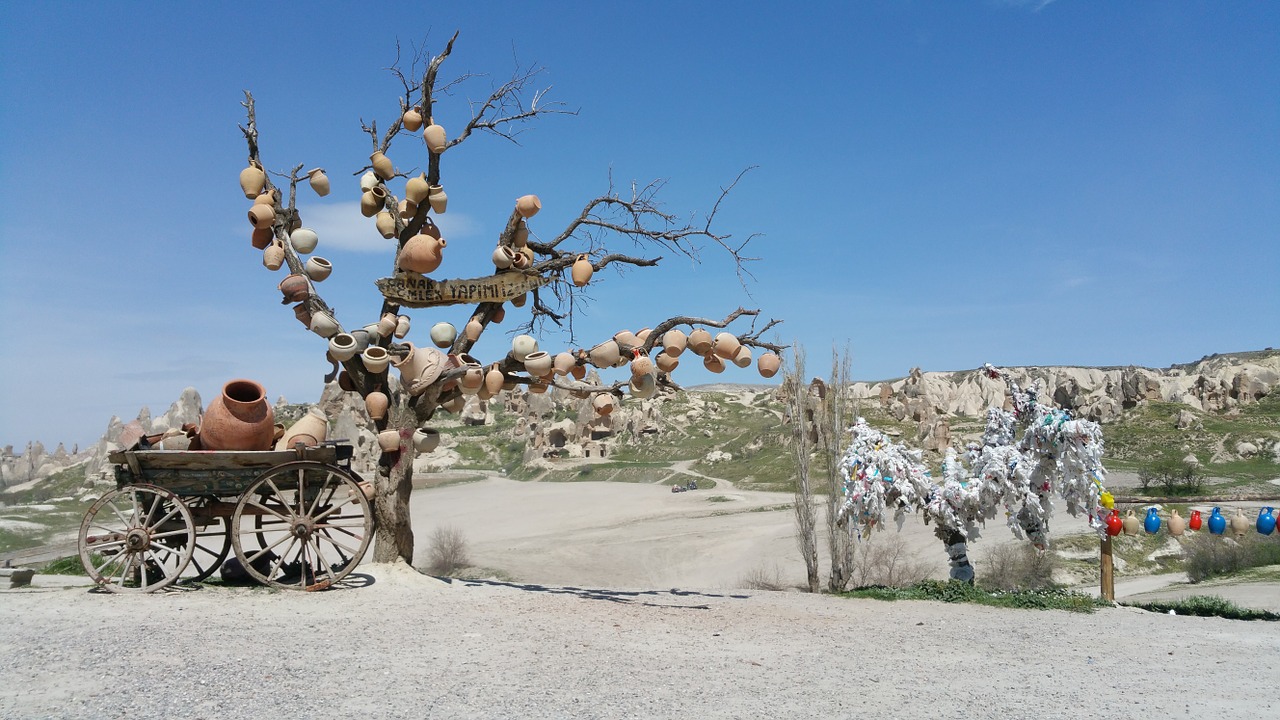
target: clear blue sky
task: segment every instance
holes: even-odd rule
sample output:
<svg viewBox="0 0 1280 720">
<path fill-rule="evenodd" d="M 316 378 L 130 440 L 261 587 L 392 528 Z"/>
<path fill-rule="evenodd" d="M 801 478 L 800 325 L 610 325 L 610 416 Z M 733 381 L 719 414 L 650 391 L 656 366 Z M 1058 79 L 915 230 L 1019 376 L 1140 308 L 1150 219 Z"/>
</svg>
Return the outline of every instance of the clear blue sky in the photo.
<svg viewBox="0 0 1280 720">
<path fill-rule="evenodd" d="M 335 191 L 322 202 L 304 191 L 304 216 L 336 270 L 320 288 L 348 327 L 373 321 L 380 300 L 371 282 L 391 268 L 389 246 L 356 211 L 356 170 L 368 162 L 369 142 L 359 120 L 392 121 L 400 86 L 387 72 L 398 41 L 438 50 L 454 29 L 462 31 L 444 75 L 474 70 L 502 80 L 518 61 L 546 66 L 551 96 L 581 110 L 577 117 L 546 117 L 516 145 L 478 135 L 443 157 L 450 207 L 441 224 L 450 241 L 441 275 L 470 278 L 489 271 L 488 255 L 516 196 L 533 192 L 544 202 L 531 228 L 543 236 L 555 235 L 608 182 L 667 178 L 666 207 L 679 214 L 705 210 L 740 169 L 757 165 L 723 207 L 720 228 L 739 237 L 762 232 L 748 297 L 722 255 L 707 249 L 701 267 L 670 255 L 659 269 L 600 275 L 578 329 L 582 345 L 680 313 L 721 316 L 741 304 L 784 319 L 778 340 L 803 343 L 820 368 L 833 344 L 852 348 L 855 377 L 874 378 L 992 364 L 1169 365 L 1212 353 L 1280 345 L 1280 6 L 1267 2 L 955 2 L 767 3 L 117 3 L 3 3 L 0 13 L 0 444 L 92 442 L 113 414 L 129 419 L 145 404 L 158 414 L 189 385 L 208 401 L 228 378 L 250 377 L 295 402 L 316 400 L 325 370 L 324 342 L 299 326 L 249 242 L 237 174 L 244 164 L 241 90 L 257 96 L 264 160 L 274 170 L 304 163 L 329 169 Z M 442 124 L 456 129 L 468 118 L 465 100 L 488 92 L 483 77 L 437 107 Z M 418 340 L 436 319 L 462 321 L 458 310 L 412 313 Z M 417 143 L 401 142 L 390 154 L 400 167 L 422 163 Z M 507 339 L 486 336 L 480 359 L 493 360 Z M 676 378 L 692 384 L 711 379 L 699 368 L 681 367 Z M 723 380 L 756 381 L 754 371 L 729 369 Z M 561 350 L 568 340 L 552 335 L 543 346 Z"/>
</svg>

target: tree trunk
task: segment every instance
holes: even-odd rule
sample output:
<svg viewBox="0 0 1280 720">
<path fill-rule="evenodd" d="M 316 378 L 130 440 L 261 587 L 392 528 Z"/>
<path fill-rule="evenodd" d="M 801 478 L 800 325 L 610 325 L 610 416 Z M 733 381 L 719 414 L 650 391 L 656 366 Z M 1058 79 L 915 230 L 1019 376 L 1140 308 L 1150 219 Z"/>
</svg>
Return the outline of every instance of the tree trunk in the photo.
<svg viewBox="0 0 1280 720">
<path fill-rule="evenodd" d="M 853 573 L 855 523 L 847 523 L 841 528 L 837 522 L 839 509 L 843 501 L 843 487 L 839 468 L 843 455 L 843 431 L 848 426 L 849 402 L 848 391 L 851 362 L 848 348 L 841 355 L 833 347 L 831 375 L 828 384 L 827 397 L 818 428 L 819 450 L 825 463 L 826 477 L 825 490 L 827 494 L 826 511 L 827 541 L 831 567 L 827 586 L 832 593 L 846 590 Z"/>
<path fill-rule="evenodd" d="M 810 473 L 811 464 L 813 423 L 810 418 L 813 407 L 808 389 L 803 380 L 805 370 L 803 349 L 798 346 L 794 349 L 794 371 L 787 379 L 790 389 L 787 395 L 797 473 L 794 503 L 797 542 L 806 566 L 808 590 L 813 593 L 820 592 L 816 534 L 816 514 L 814 509 Z"/>
<path fill-rule="evenodd" d="M 413 426 L 389 428 L 398 430 L 400 437 L 400 450 L 396 452 L 383 452 L 375 480 L 375 495 L 373 504 L 375 523 L 375 535 L 374 562 L 382 563 L 393 562 L 400 559 L 412 566 L 414 550 L 414 535 L 411 524 L 409 501 L 412 489 L 412 466 L 415 453 L 412 443 Z"/>
</svg>

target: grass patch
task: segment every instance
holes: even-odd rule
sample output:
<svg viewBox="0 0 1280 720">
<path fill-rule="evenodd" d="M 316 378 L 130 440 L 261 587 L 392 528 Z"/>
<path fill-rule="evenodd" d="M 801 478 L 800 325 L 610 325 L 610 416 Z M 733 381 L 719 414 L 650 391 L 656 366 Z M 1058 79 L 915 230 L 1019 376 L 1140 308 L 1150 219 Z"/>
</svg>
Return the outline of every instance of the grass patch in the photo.
<svg viewBox="0 0 1280 720">
<path fill-rule="evenodd" d="M 902 600 L 926 600 L 953 603 L 968 603 L 996 607 L 1024 609 L 1061 610 L 1090 613 L 1099 607 L 1108 606 L 1106 602 L 1085 594 L 1056 589 L 1008 591 L 986 590 L 963 582 L 928 580 L 901 588 L 878 586 L 859 588 L 840 594 L 844 597 L 889 601 Z"/>
<path fill-rule="evenodd" d="M 730 502 L 734 501 L 730 498 L 725 496 L 719 495 L 715 495 L 706 498 L 707 501 L 714 503 Z"/>
<path fill-rule="evenodd" d="M 60 558 L 49 562 L 38 570 L 39 574 L 52 575 L 88 576 L 78 555 Z M 90 559 L 97 567 L 102 564 L 103 558 L 95 553 L 91 553 Z"/>
<path fill-rule="evenodd" d="M 1219 617 L 1228 619 L 1247 620 L 1280 621 L 1280 614 L 1273 612 L 1243 608 L 1219 596 L 1191 596 L 1186 598 L 1138 603 L 1122 603 L 1123 605 L 1160 613 L 1170 613 L 1203 617 Z"/>
</svg>

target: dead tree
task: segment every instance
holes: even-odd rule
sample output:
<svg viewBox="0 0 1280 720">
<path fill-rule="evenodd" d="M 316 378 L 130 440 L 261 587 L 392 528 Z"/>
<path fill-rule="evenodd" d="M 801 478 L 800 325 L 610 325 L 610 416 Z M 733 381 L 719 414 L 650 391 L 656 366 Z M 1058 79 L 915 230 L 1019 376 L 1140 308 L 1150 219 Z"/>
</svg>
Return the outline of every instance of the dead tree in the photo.
<svg viewBox="0 0 1280 720">
<path fill-rule="evenodd" d="M 541 206 L 535 195 L 522 196 L 497 235 L 492 276 L 459 280 L 430 279 L 443 255 L 447 202 L 442 183 L 442 160 L 454 157 L 463 143 L 483 132 L 514 141 L 524 124 L 546 114 L 573 114 L 535 85 L 541 68 L 518 68 L 508 81 L 496 85 L 486 99 L 471 104 L 469 121 L 451 139 L 434 119 L 437 102 L 470 74 L 446 83 L 437 77 L 457 38 L 456 32 L 437 56 L 416 56 L 406 70 L 398 61 L 391 71 L 402 85 L 396 114 L 379 134 L 377 122 L 361 123 L 371 143 L 370 165 L 360 169 L 362 213 L 372 221 L 370 229 L 394 241 L 392 276 L 377 281 L 384 300 L 373 324 L 348 331 L 315 288 L 325 269 L 303 259 L 294 238 L 315 239 L 304 232 L 296 204 L 298 184 L 307 179 L 318 192 L 328 192 L 328 177 L 318 168 L 302 175 L 302 163 L 285 172 L 264 172 L 253 95 L 245 93 L 246 124 L 241 127 L 248 146 L 248 166 L 241 176 L 246 196 L 269 210 L 250 209 L 255 245 L 264 251 L 264 265 L 288 266 L 290 287 L 281 286 L 302 324 L 329 340 L 333 371 L 325 380 L 337 379 L 343 389 L 388 405 L 384 415 L 373 418 L 381 440 L 391 438 L 381 455 L 374 484 L 375 562 L 412 561 L 414 544 L 409 508 L 416 431 L 430 443 L 426 425 L 440 408 L 459 412 L 465 394 L 490 395 L 522 385 L 537 393 L 554 386 L 594 400 L 601 413 L 628 394 L 645 396 L 667 380 L 687 342 L 707 367 L 718 373 L 727 363 L 750 364 L 753 348 L 767 352 L 760 358 L 763 372 L 783 348 L 760 339 L 778 320 L 756 324 L 760 310 L 739 307 L 721 318 L 682 316 L 662 319 L 640 333 L 623 332 L 594 345 L 555 354 L 550 369 L 533 336 L 519 335 L 508 354 L 483 365 L 469 354 L 479 337 L 511 307 L 530 311 L 520 328 L 535 333 L 550 324 L 571 329 L 574 312 L 592 275 L 611 266 L 654 267 L 662 260 L 661 251 L 683 254 L 695 260 L 704 242 L 728 251 L 742 277 L 747 243 L 712 228 L 721 204 L 742 176 L 725 186 L 707 216 L 686 222 L 662 210 L 657 199 L 661 181 L 619 192 L 612 186 L 585 204 L 579 216 L 545 242 L 530 235 L 529 221 Z M 415 344 L 396 331 L 407 325 L 408 311 L 454 304 L 476 305 L 467 326 L 453 337 Z M 632 378 L 609 384 L 584 384 L 586 367 L 631 367 Z M 636 255 L 612 251 L 606 241 L 620 237 L 632 239 Z M 744 319 L 751 324 L 744 332 L 722 332 L 712 344 L 707 328 L 722 329 Z M 376 361 L 389 359 L 399 374 L 398 380 Z M 426 159 L 426 172 L 406 171 L 421 159 Z"/>
<path fill-rule="evenodd" d="M 792 449 L 796 462 L 796 473 L 793 508 L 795 513 L 797 546 L 805 563 L 808 592 L 817 593 L 820 589 L 820 584 L 816 534 L 816 516 L 813 500 L 812 456 L 817 438 L 814 420 L 819 401 L 805 384 L 805 354 L 803 348 L 797 345 L 793 350 L 793 367 L 785 379 L 787 407 L 790 418 Z"/>
<path fill-rule="evenodd" d="M 838 522 L 839 511 L 843 503 L 843 479 L 840 472 L 840 465 L 844 452 L 844 438 L 854 416 L 850 394 L 851 372 L 851 361 L 848 350 L 840 353 L 833 348 L 831 373 L 827 386 L 826 397 L 821 406 L 821 413 L 815 418 L 818 440 L 818 450 L 821 456 L 825 475 L 824 490 L 826 494 L 825 503 L 826 537 L 831 567 L 827 588 L 832 592 L 845 591 L 851 579 L 854 565 L 855 529 L 851 524 Z"/>
</svg>

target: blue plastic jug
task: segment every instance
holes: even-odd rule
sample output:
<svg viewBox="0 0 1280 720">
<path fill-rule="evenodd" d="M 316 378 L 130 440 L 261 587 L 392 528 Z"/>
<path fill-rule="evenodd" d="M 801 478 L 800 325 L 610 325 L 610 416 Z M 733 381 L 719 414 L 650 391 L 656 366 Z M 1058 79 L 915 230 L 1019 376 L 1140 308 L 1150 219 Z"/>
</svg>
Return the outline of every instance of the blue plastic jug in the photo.
<svg viewBox="0 0 1280 720">
<path fill-rule="evenodd" d="M 1155 534 L 1159 532 L 1162 522 L 1154 506 L 1148 509 L 1144 522 L 1144 528 L 1147 533 L 1151 534 Z"/>
<path fill-rule="evenodd" d="M 1207 524 L 1211 533 L 1217 535 L 1224 534 L 1227 523 L 1226 518 L 1222 515 L 1219 507 L 1214 507 Z"/>
<path fill-rule="evenodd" d="M 1276 528 L 1277 520 L 1274 515 L 1274 509 L 1271 507 L 1264 507 L 1260 510 L 1256 525 L 1257 531 L 1265 535 L 1271 535 Z"/>
</svg>

